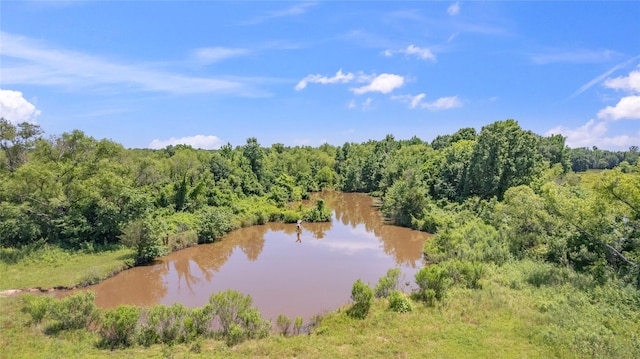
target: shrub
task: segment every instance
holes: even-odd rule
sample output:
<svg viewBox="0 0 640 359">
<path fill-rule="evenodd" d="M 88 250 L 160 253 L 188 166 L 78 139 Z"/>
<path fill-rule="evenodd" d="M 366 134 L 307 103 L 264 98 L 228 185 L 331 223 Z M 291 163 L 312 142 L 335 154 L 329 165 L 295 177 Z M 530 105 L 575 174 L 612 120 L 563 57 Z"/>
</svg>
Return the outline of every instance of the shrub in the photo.
<svg viewBox="0 0 640 359">
<path fill-rule="evenodd" d="M 24 301 L 25 305 L 22 309 L 22 311 L 30 315 L 33 323 L 40 323 L 46 316 L 52 303 L 56 299 L 46 296 L 37 296 L 30 294 L 24 296 Z"/>
<path fill-rule="evenodd" d="M 300 334 L 303 322 L 303 318 L 298 316 L 298 317 L 295 318 L 294 327 L 294 334 L 296 335 Z"/>
<path fill-rule="evenodd" d="M 276 324 L 282 335 L 286 336 L 289 334 L 289 330 L 291 325 L 291 319 L 286 316 L 282 314 L 279 314 L 277 318 Z"/>
<path fill-rule="evenodd" d="M 392 290 L 389 295 L 389 309 L 395 312 L 404 313 L 412 311 L 413 307 L 410 300 L 404 293 L 397 290 Z"/>
<path fill-rule="evenodd" d="M 167 344 L 171 345 L 177 343 L 187 341 L 187 336 L 182 326 L 188 311 L 181 303 L 176 303 L 170 306 L 159 305 L 154 306 L 148 309 L 142 316 L 139 338 L 139 343 L 146 346 L 154 344 Z"/>
<path fill-rule="evenodd" d="M 310 222 L 329 222 L 331 219 L 332 211 L 325 207 L 325 203 L 322 199 L 318 199 L 316 204 L 316 208 L 313 208 L 305 211 L 303 215 L 303 220 Z"/>
<path fill-rule="evenodd" d="M 484 275 L 486 271 L 484 264 L 476 261 L 471 262 L 469 261 L 452 260 L 441 264 L 447 268 L 449 277 L 452 279 L 453 283 L 463 285 L 468 288 L 473 289 L 480 289 L 481 285 L 479 282 Z"/>
<path fill-rule="evenodd" d="M 138 308 L 134 306 L 123 305 L 117 308 L 104 311 L 100 319 L 98 333 L 101 338 L 101 346 L 113 348 L 118 347 L 128 347 L 133 343 L 136 335 L 136 329 L 140 316 L 140 312 Z"/>
<path fill-rule="evenodd" d="M 197 212 L 198 225 L 199 229 L 198 236 L 199 240 L 204 243 L 213 242 L 223 237 L 227 233 L 236 228 L 234 224 L 234 215 L 229 210 L 215 207 L 207 207 Z"/>
<path fill-rule="evenodd" d="M 390 293 L 394 290 L 398 289 L 399 278 L 400 272 L 401 274 L 400 268 L 394 268 L 388 270 L 385 276 L 381 277 L 378 282 L 374 290 L 376 298 L 388 297 Z"/>
<path fill-rule="evenodd" d="M 373 290 L 359 279 L 353 284 L 351 298 L 354 302 L 351 308 L 346 313 L 353 318 L 364 319 L 367 315 L 371 306 L 373 298 Z"/>
<path fill-rule="evenodd" d="M 449 278 L 446 269 L 438 265 L 429 265 L 422 268 L 415 276 L 416 283 L 419 287 L 419 292 L 417 293 L 417 297 L 422 300 L 428 305 L 431 306 L 435 305 L 435 301 L 441 301 L 445 298 L 446 291 L 449 285 Z"/>
<path fill-rule="evenodd" d="M 213 318 L 212 308 L 210 304 L 206 304 L 204 307 L 194 308 L 188 311 L 183 323 L 186 341 L 191 341 L 201 337 L 209 337 L 212 333 L 211 325 Z"/>
<path fill-rule="evenodd" d="M 270 330 L 271 322 L 264 320 L 258 310 L 252 306 L 252 300 L 251 296 L 242 294 L 233 290 L 228 290 L 211 295 L 209 302 L 213 316 L 220 328 L 219 335 L 226 340 L 228 345 L 235 345 L 243 340 L 259 338 L 266 336 Z"/>
<path fill-rule="evenodd" d="M 88 328 L 97 318 L 99 313 L 95 303 L 95 293 L 89 291 L 76 293 L 59 300 L 54 300 L 50 302 L 50 306 L 48 312 L 48 316 L 52 319 L 53 323 L 49 329 L 53 331 L 63 330 Z"/>
</svg>

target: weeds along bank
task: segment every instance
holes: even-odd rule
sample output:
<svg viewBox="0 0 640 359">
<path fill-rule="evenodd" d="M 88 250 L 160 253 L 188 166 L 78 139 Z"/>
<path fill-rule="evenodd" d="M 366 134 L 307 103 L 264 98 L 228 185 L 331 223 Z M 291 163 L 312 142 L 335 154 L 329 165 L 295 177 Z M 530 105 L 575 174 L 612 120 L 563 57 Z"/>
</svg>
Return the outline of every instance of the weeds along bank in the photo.
<svg viewBox="0 0 640 359">
<path fill-rule="evenodd" d="M 420 287 L 410 295 L 397 291 L 398 273 L 391 270 L 373 286 L 356 280 L 352 289 L 352 304 L 307 323 L 281 316 L 273 323 L 262 318 L 251 304 L 251 298 L 233 291 L 226 291 L 212 295 L 207 306 L 188 309 L 178 304 L 145 308 L 125 306 L 109 310 L 96 310 L 91 293 L 82 293 L 59 300 L 46 297 L 25 296 L 1 299 L 2 337 L 0 341 L 2 352 L 10 357 L 156 357 L 167 356 L 190 357 L 353 357 L 426 356 L 466 358 L 494 357 L 497 351 L 503 357 L 564 357 L 568 358 L 601 357 L 636 358 L 640 352 L 637 336 L 640 327 L 634 288 L 618 288 L 612 284 L 600 285 L 588 277 L 569 271 L 560 274 L 553 265 L 542 265 L 530 260 L 519 260 L 500 265 L 486 264 L 476 282 L 464 278 L 460 265 L 437 265 L 426 267 L 413 278 Z"/>
</svg>

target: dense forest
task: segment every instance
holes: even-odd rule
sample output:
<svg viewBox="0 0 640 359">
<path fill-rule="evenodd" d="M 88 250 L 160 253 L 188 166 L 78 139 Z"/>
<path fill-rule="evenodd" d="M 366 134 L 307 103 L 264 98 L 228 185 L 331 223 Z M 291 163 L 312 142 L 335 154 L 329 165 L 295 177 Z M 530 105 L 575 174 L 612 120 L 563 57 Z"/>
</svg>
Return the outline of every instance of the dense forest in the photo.
<svg viewBox="0 0 640 359">
<path fill-rule="evenodd" d="M 464 128 L 453 134 L 438 136 L 430 143 L 417 138 L 397 141 L 391 134 L 380 140 L 334 146 L 327 144 L 318 147 L 273 145 L 263 148 L 255 137 L 234 148 L 229 143 L 218 150 L 202 150 L 183 145 L 170 146 L 161 150 L 127 149 L 112 141 L 95 139 L 78 130 L 45 139 L 39 127 L 31 123 L 12 124 L 2 118 L 0 132 L 0 247 L 16 251 L 29 246 L 53 245 L 72 250 L 98 251 L 122 244 L 135 249 L 140 263 L 178 248 L 218 240 L 234 228 L 267 222 L 323 221 L 330 219 L 330 212 L 321 201 L 309 208 L 289 204 L 309 197 L 309 193 L 326 189 L 368 193 L 381 199 L 381 211 L 389 222 L 435 234 L 423 250 L 428 265 L 417 280 L 421 291 L 416 297 L 430 304 L 441 299 L 446 286 L 455 285 L 476 289 L 488 266 L 500 266 L 515 262 L 527 264 L 526 282 L 537 287 L 569 283 L 588 295 L 592 302 L 605 301 L 620 313 L 632 313 L 640 304 L 640 154 L 636 145 L 619 152 L 590 148 L 568 148 L 560 135 L 543 137 L 521 128 L 515 120 L 498 121 L 484 126 L 479 133 L 474 128 Z M 605 348 L 608 335 L 616 336 L 616 323 L 598 326 Z M 514 278 L 511 287 L 520 286 Z"/>
</svg>

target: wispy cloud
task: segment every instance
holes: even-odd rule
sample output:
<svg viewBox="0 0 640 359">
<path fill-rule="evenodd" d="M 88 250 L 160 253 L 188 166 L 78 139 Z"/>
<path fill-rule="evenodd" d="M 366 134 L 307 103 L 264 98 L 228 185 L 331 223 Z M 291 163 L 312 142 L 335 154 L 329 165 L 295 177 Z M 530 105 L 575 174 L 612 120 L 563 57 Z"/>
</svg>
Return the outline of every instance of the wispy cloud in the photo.
<svg viewBox="0 0 640 359">
<path fill-rule="evenodd" d="M 170 145 L 176 145 L 180 144 L 189 145 L 195 148 L 206 149 L 219 149 L 224 143 L 221 139 L 216 136 L 210 135 L 209 136 L 203 135 L 196 135 L 194 136 L 178 138 L 171 137 L 170 139 L 164 140 L 154 139 L 148 146 L 149 148 L 154 149 L 161 149 L 166 147 Z"/>
<path fill-rule="evenodd" d="M 383 55 L 390 57 L 394 55 L 395 53 L 399 53 L 409 55 L 414 55 L 420 59 L 427 60 L 436 61 L 436 57 L 430 49 L 426 48 L 421 48 L 411 44 L 406 49 L 394 50 L 385 50 Z"/>
<path fill-rule="evenodd" d="M 568 51 L 564 49 L 549 49 L 549 50 L 539 53 L 530 54 L 530 60 L 535 64 L 545 65 L 555 63 L 581 64 L 592 63 L 600 63 L 610 61 L 620 55 L 616 52 L 608 49 L 600 50 L 577 49 Z"/>
<path fill-rule="evenodd" d="M 459 2 L 455 2 L 447 8 L 447 13 L 452 16 L 458 15 L 460 11 L 460 4 Z"/>
<path fill-rule="evenodd" d="M 640 55 L 639 55 L 624 62 L 616 65 L 610 69 L 594 78 L 588 82 L 583 85 L 572 94 L 568 99 L 574 98 L 592 87 L 597 84 L 600 83 L 609 76 L 616 71 L 626 67 L 637 60 L 640 59 Z"/>
<path fill-rule="evenodd" d="M 18 91 L 0 89 L 0 116 L 11 123 L 17 124 L 23 122 L 35 122 L 36 117 L 42 113 L 35 106 L 24 98 L 22 92 Z"/>
<path fill-rule="evenodd" d="M 136 90 L 163 92 L 175 94 L 202 93 L 225 93 L 246 96 L 266 95 L 251 88 L 250 79 L 235 79 L 231 80 L 222 78 L 196 77 L 160 69 L 151 64 L 118 62 L 86 53 L 52 47 L 29 38 L 1 32 L 0 53 L 3 59 L 3 85 L 22 84 L 56 86 L 71 88 L 101 87 L 117 85 L 120 90 L 124 88 Z"/>
<path fill-rule="evenodd" d="M 270 11 L 240 23 L 240 25 L 255 25 L 271 20 L 285 17 L 298 16 L 304 14 L 311 8 L 318 4 L 315 2 L 304 2 L 282 9 L 278 10 Z"/>
<path fill-rule="evenodd" d="M 311 74 L 302 79 L 298 83 L 295 87 L 295 90 L 299 91 L 306 88 L 309 83 L 329 84 L 338 83 L 346 83 L 351 81 L 355 79 L 355 74 L 351 73 L 344 74 L 341 69 L 337 71 L 336 75 L 332 77 L 328 77 L 317 74 Z"/>
<path fill-rule="evenodd" d="M 409 103 L 410 108 L 415 109 L 417 108 L 422 109 L 427 109 L 431 111 L 437 111 L 444 110 L 461 107 L 463 105 L 461 100 L 457 96 L 441 97 L 431 102 L 422 102 L 426 98 L 426 94 L 422 93 L 414 96 L 412 95 L 406 95 L 392 96 L 392 99 L 407 103 Z"/>
<path fill-rule="evenodd" d="M 193 54 L 195 60 L 202 64 L 210 64 L 230 58 L 245 55 L 250 53 L 249 49 L 239 48 L 213 47 L 204 48 L 196 49 Z"/>
</svg>

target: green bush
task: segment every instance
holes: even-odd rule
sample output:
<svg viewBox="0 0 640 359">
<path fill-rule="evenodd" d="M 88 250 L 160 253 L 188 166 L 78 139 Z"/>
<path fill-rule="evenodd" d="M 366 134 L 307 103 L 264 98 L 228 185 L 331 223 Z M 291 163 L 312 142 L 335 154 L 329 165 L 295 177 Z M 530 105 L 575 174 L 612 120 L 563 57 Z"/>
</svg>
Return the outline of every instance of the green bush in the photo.
<svg viewBox="0 0 640 359">
<path fill-rule="evenodd" d="M 397 290 L 392 290 L 389 295 L 389 309 L 395 312 L 404 313 L 409 312 L 413 310 L 413 306 L 410 300 L 404 293 Z"/>
<path fill-rule="evenodd" d="M 286 336 L 289 334 L 289 330 L 291 325 L 291 319 L 283 314 L 279 314 L 277 318 L 276 324 L 279 330 L 282 335 Z"/>
<path fill-rule="evenodd" d="M 252 306 L 252 300 L 251 296 L 242 294 L 233 290 L 226 290 L 226 291 L 215 293 L 210 297 L 209 302 L 214 319 L 220 328 L 218 335 L 225 339 L 229 345 L 234 345 L 243 340 L 259 338 L 266 336 L 271 328 L 271 323 L 263 319 L 258 310 Z"/>
<path fill-rule="evenodd" d="M 423 267 L 415 276 L 416 283 L 419 288 L 417 295 L 418 298 L 424 301 L 427 305 L 432 306 L 438 301 L 442 301 L 445 297 L 449 282 L 448 274 L 446 269 L 436 264 Z"/>
<path fill-rule="evenodd" d="M 232 212 L 226 209 L 215 207 L 206 207 L 196 213 L 198 221 L 199 232 L 198 235 L 199 241 L 205 243 L 213 242 L 223 237 L 227 233 L 236 228 L 234 221 L 234 216 Z"/>
<path fill-rule="evenodd" d="M 447 270 L 450 278 L 451 278 L 454 284 L 459 284 L 471 289 L 479 289 L 482 287 L 479 281 L 483 278 L 486 272 L 485 264 L 475 261 L 465 261 L 453 260 L 441 263 Z"/>
<path fill-rule="evenodd" d="M 303 318 L 298 316 L 298 317 L 295 318 L 294 327 L 294 334 L 296 335 L 300 334 L 303 322 Z"/>
<path fill-rule="evenodd" d="M 104 347 L 114 348 L 119 347 L 127 347 L 134 343 L 136 336 L 136 332 L 138 321 L 140 317 L 140 310 L 134 306 L 124 305 L 114 309 L 109 309 L 103 312 L 100 318 L 98 332 L 101 339 L 100 345 Z"/>
<path fill-rule="evenodd" d="M 373 299 L 373 290 L 366 284 L 359 279 L 353 284 L 351 298 L 354 302 L 347 312 L 347 314 L 353 318 L 364 319 L 367 315 L 370 309 Z"/>
<path fill-rule="evenodd" d="M 316 208 L 306 210 L 303 214 L 303 220 L 310 222 L 328 222 L 331 220 L 332 212 L 330 209 L 326 208 L 323 200 L 319 199 L 316 204 Z"/>
<path fill-rule="evenodd" d="M 140 329 L 140 334 L 138 340 L 140 344 L 147 346 L 154 344 L 173 344 L 187 341 L 187 336 L 182 326 L 188 311 L 181 303 L 176 303 L 170 306 L 157 305 L 150 308 L 143 312 Z"/>
<path fill-rule="evenodd" d="M 388 270 L 385 276 L 381 277 L 378 282 L 375 288 L 374 292 L 376 298 L 388 297 L 390 293 L 394 290 L 398 289 L 399 278 L 400 272 L 401 274 L 400 268 L 394 268 Z"/>
<path fill-rule="evenodd" d="M 213 320 L 212 307 L 208 303 L 205 306 L 192 309 L 188 311 L 183 323 L 186 341 L 196 340 L 201 337 L 207 337 L 211 336 L 212 332 L 211 324 Z"/>
<path fill-rule="evenodd" d="M 37 296 L 30 294 L 24 296 L 24 301 L 25 305 L 21 310 L 31 316 L 31 321 L 36 324 L 42 322 L 45 317 L 46 317 L 50 307 L 55 299 L 47 296 Z"/>
<path fill-rule="evenodd" d="M 54 331 L 60 330 L 81 329 L 87 328 L 97 319 L 99 312 L 95 304 L 95 292 L 81 292 L 70 295 L 62 299 L 52 301 L 48 313 L 53 323 L 50 329 Z"/>
</svg>

